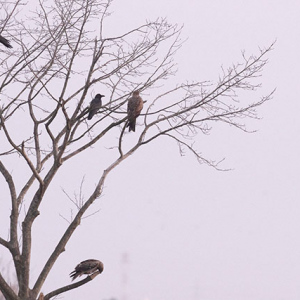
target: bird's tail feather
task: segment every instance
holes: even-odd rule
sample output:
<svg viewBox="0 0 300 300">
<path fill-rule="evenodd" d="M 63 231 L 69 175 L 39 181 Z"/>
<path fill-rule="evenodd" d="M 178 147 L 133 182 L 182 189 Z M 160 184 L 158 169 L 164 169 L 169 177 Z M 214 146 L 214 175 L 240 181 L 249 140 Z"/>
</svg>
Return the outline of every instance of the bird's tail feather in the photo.
<svg viewBox="0 0 300 300">
<path fill-rule="evenodd" d="M 136 119 L 129 121 L 128 125 L 129 129 L 129 133 L 131 131 L 135 132 L 136 120 Z"/>
<path fill-rule="evenodd" d="M 69 274 L 72 279 L 72 281 L 77 278 L 79 274 L 77 273 L 75 272 L 77 271 L 74 271 Z"/>
</svg>

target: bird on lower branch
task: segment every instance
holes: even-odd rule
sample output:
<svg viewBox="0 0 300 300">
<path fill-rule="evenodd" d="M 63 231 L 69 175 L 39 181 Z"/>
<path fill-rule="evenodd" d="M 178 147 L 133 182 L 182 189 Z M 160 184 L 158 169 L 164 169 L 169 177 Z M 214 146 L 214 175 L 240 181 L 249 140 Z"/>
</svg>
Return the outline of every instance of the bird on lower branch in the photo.
<svg viewBox="0 0 300 300">
<path fill-rule="evenodd" d="M 103 264 L 101 261 L 93 259 L 90 259 L 83 261 L 76 266 L 74 272 L 73 270 L 70 274 L 71 279 L 72 277 L 72 281 L 78 277 L 83 275 L 84 274 L 90 275 L 96 272 L 97 271 L 99 271 L 99 273 L 102 273 L 104 268 Z"/>
</svg>

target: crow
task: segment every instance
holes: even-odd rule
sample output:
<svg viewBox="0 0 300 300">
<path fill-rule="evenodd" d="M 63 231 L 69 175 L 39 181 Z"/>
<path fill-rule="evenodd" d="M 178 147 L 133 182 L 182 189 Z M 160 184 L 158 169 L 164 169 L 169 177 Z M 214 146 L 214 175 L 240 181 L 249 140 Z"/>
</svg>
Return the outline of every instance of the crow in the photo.
<svg viewBox="0 0 300 300">
<path fill-rule="evenodd" d="M 101 98 L 106 96 L 99 94 L 97 94 L 93 100 L 91 102 L 89 110 L 88 120 L 91 120 L 92 118 L 97 112 L 101 107 L 102 106 L 102 102 Z"/>
</svg>

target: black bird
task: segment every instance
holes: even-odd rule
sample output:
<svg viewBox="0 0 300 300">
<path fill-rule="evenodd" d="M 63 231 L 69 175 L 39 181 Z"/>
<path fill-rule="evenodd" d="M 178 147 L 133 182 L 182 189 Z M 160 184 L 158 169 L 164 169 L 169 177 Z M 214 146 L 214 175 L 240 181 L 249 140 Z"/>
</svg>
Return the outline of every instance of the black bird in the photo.
<svg viewBox="0 0 300 300">
<path fill-rule="evenodd" d="M 11 46 L 9 41 L 5 38 L 0 35 L 0 43 L 1 43 L 8 48 L 12 48 L 12 46 Z"/>
<path fill-rule="evenodd" d="M 104 268 L 103 264 L 101 261 L 93 259 L 90 259 L 83 261 L 76 266 L 74 271 L 70 273 L 70 277 L 72 278 L 72 281 L 78 277 L 84 274 L 90 275 L 94 273 L 98 270 L 100 274 L 101 273 L 102 273 Z"/>
<path fill-rule="evenodd" d="M 102 106 L 102 102 L 101 98 L 106 96 L 99 94 L 97 94 L 93 100 L 91 102 L 89 110 L 88 120 L 91 120 L 92 118 L 97 112 L 101 107 Z"/>
<path fill-rule="evenodd" d="M 129 133 L 131 130 L 135 133 L 136 119 L 140 114 L 141 111 L 143 107 L 143 101 L 141 97 L 139 95 L 139 91 L 134 91 L 132 97 L 128 99 L 128 105 L 127 109 L 128 117 L 128 121 Z"/>
</svg>

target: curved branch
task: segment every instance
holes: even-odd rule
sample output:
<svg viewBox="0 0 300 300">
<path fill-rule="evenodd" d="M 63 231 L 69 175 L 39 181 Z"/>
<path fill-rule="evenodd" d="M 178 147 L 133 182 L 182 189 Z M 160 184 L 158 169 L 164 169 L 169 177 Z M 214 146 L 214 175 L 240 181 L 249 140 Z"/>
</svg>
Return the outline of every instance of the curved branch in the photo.
<svg viewBox="0 0 300 300">
<path fill-rule="evenodd" d="M 97 276 L 100 274 L 99 271 L 96 272 L 88 276 L 84 279 L 75 283 L 67 285 L 61 288 L 55 290 L 45 295 L 43 299 L 46 300 L 48 300 L 55 296 L 56 296 L 60 294 L 76 288 L 85 284 L 92 280 Z"/>
<path fill-rule="evenodd" d="M 128 123 L 129 122 L 125 122 L 125 123 L 120 134 L 119 140 L 119 144 L 118 148 L 120 155 L 121 158 L 123 155 L 122 144 L 122 140 L 126 127 Z"/>
<path fill-rule="evenodd" d="M 61 161 L 63 162 L 69 159 L 75 155 L 83 151 L 89 147 L 94 144 L 107 133 L 110 129 L 119 125 L 126 120 L 127 116 L 126 117 L 114 123 L 112 123 L 104 130 L 97 136 L 88 143 L 81 147 L 69 154 L 64 157 L 63 157 Z"/>
<path fill-rule="evenodd" d="M 34 166 L 32 162 L 27 155 L 25 151 L 24 142 L 20 145 L 22 146 L 20 147 L 15 144 L 10 136 L 4 123 L 4 120 L 2 114 L 0 114 L 1 121 L 4 132 L 7 139 L 13 148 L 16 150 L 23 156 L 29 167 L 35 176 L 38 181 L 39 181 L 41 185 L 43 185 L 43 181 L 38 172 Z"/>
<path fill-rule="evenodd" d="M 18 233 L 17 229 L 19 212 L 18 211 L 18 205 L 16 191 L 14 182 L 12 177 L 2 162 L 1 160 L 0 162 L 0 171 L 7 182 L 7 183 L 9 187 L 11 198 L 11 204 L 12 206 L 10 220 L 10 241 L 9 243 L 0 238 L 0 243 L 10 250 L 12 252 L 13 247 L 15 250 L 13 257 L 15 261 L 16 256 L 19 256 L 18 239 Z M 18 269 L 17 272 L 18 274 Z"/>
</svg>

